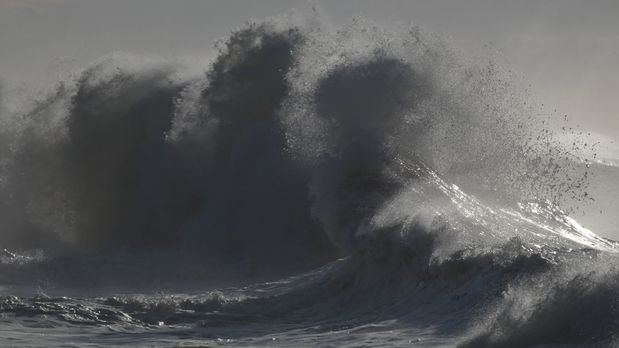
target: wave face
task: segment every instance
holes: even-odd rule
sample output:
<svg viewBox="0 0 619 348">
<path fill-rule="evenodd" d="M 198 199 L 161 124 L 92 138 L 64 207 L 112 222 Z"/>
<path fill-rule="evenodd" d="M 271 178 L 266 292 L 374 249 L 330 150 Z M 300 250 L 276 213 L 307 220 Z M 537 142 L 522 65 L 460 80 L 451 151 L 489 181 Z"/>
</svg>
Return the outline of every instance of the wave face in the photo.
<svg viewBox="0 0 619 348">
<path fill-rule="evenodd" d="M 568 213 L 591 199 L 587 188 L 594 167 L 555 141 L 560 136 L 538 117 L 526 96 L 511 85 L 509 75 L 496 64 L 467 65 L 444 41 L 416 27 L 383 27 L 360 19 L 334 30 L 315 18 L 286 18 L 250 24 L 230 35 L 202 76 L 185 76 L 176 66 L 127 55 L 106 56 L 43 96 L 18 107 L 0 107 L 0 269 L 0 310 L 9 330 L 0 334 L 6 341 L 39 344 L 81 343 L 69 328 L 88 325 L 98 344 L 155 345 L 182 342 L 231 342 L 236 345 L 394 344 L 506 347 L 616 344 L 619 327 L 618 243 L 599 237 L 576 222 Z M 31 342 L 32 333 L 53 332 L 59 341 Z M 257 285 L 207 292 L 197 290 L 252 282 Z M 130 339 L 127 332 L 140 333 L 140 342 Z M 280 282 L 259 282 L 284 277 Z"/>
</svg>

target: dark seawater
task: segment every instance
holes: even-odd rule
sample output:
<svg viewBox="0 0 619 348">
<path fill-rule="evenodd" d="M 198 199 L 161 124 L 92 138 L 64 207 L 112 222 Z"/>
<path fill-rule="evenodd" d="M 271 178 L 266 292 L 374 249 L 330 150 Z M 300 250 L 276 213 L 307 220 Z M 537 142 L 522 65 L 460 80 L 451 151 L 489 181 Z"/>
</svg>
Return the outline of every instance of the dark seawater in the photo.
<svg viewBox="0 0 619 348">
<path fill-rule="evenodd" d="M 619 243 L 598 236 L 570 217 L 604 192 L 618 192 L 619 168 L 577 155 L 575 149 L 592 147 L 575 133 L 572 149 L 556 141 L 567 136 L 551 127 L 549 118 L 540 118 L 528 95 L 512 85 L 509 73 L 493 62 L 469 62 L 440 38 L 417 27 L 381 26 L 361 19 L 335 29 L 312 17 L 293 16 L 248 24 L 221 42 L 217 56 L 196 75 L 183 74 L 178 66 L 121 54 L 104 57 L 42 94 L 16 105 L 6 92 L 0 98 L 0 346 L 303 346 L 616 347 L 619 343 Z"/>
</svg>

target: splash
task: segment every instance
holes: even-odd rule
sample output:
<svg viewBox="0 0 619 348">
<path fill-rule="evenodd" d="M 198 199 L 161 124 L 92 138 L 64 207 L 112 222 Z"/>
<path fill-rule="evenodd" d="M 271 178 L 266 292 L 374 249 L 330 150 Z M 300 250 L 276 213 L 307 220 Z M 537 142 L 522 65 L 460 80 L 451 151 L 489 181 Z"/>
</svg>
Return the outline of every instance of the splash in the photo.
<svg viewBox="0 0 619 348">
<path fill-rule="evenodd" d="M 52 284 L 51 288 L 82 289 L 96 268 L 99 278 L 88 283 L 99 292 L 143 291 L 153 285 L 183 291 L 212 285 L 223 276 L 242 284 L 259 275 L 271 278 L 294 274 L 298 276 L 205 298 L 137 299 L 3 298 L 0 309 L 17 317 L 53 313 L 58 322 L 146 327 L 199 322 L 207 331 L 231 324 L 230 332 L 243 337 L 257 317 L 269 317 L 269 325 L 253 328 L 262 334 L 297 332 L 308 338 L 314 325 L 351 325 L 360 332 L 379 319 L 399 321 L 449 343 L 496 346 L 565 343 L 557 338 L 566 326 L 572 326 L 579 305 L 561 310 L 566 304 L 579 303 L 601 308 L 615 296 L 616 271 L 610 267 L 600 276 L 581 270 L 569 273 L 572 265 L 615 264 L 618 245 L 582 227 L 569 215 L 574 206 L 589 200 L 590 163 L 559 141 L 563 135 L 549 127 L 497 63 L 467 64 L 444 40 L 416 26 L 383 26 L 360 19 L 340 28 L 329 27 L 314 17 L 249 23 L 226 39 L 204 74 L 186 76 L 176 65 L 120 54 L 101 59 L 22 108 L 0 108 L 0 234 L 2 284 Z M 613 325 L 587 326 L 564 337 L 570 342 L 614 342 Z M 487 314 L 500 320 L 496 325 L 473 326 Z M 616 306 L 604 310 L 604 320 L 617 321 Z M 557 314 L 566 320 L 555 323 L 547 319 Z M 535 289 L 536 280 L 552 290 Z M 445 337 L 460 337 L 455 343 Z"/>
</svg>

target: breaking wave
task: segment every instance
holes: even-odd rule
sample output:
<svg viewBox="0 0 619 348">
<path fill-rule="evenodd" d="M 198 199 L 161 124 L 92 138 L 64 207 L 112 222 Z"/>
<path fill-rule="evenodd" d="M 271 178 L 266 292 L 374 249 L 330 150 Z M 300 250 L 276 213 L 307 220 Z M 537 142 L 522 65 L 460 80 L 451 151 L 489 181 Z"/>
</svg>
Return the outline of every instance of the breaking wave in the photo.
<svg viewBox="0 0 619 348">
<path fill-rule="evenodd" d="M 416 27 L 386 27 L 360 20 L 333 30 L 315 18 L 288 18 L 248 24 L 229 36 L 203 75 L 185 76 L 176 65 L 119 54 L 101 59 L 35 101 L 0 109 L 0 283 L 3 293 L 22 292 L 22 297 L 3 296 L 0 311 L 15 318 L 46 315 L 41 326 L 83 325 L 151 328 L 164 326 L 201 339 L 227 337 L 241 344 L 256 344 L 255 337 L 275 337 L 289 344 L 309 344 L 314 337 L 376 344 L 367 333 L 397 332 L 394 342 L 410 342 L 416 336 L 428 345 L 449 344 L 500 347 L 597 343 L 612 346 L 619 331 L 617 243 L 597 236 L 577 223 L 568 213 L 591 199 L 587 189 L 592 165 L 556 142 L 557 132 L 537 116 L 528 96 L 510 84 L 510 75 L 495 63 L 467 64 L 441 39 Z M 196 295 L 118 295 L 152 288 L 180 292 L 292 276 L 284 280 Z M 34 284 L 46 293 L 91 294 L 87 299 L 32 294 Z"/>
</svg>

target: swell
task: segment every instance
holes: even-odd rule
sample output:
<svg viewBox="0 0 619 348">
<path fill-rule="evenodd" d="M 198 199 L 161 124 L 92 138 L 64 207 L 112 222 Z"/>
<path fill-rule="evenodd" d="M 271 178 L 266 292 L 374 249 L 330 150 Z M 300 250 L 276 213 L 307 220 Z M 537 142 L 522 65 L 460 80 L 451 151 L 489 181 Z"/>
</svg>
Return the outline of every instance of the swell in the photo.
<svg viewBox="0 0 619 348">
<path fill-rule="evenodd" d="M 540 252 L 533 246 L 514 239 L 502 245 L 484 251 L 472 249 L 457 252 L 442 260 L 427 254 L 428 246 L 440 243 L 440 229 L 430 232 L 417 226 L 410 226 L 415 235 L 406 246 L 399 242 L 399 238 L 388 233 L 376 236 L 374 252 L 367 250 L 311 272 L 275 282 L 258 284 L 248 287 L 202 293 L 198 295 L 129 295 L 88 299 L 57 298 L 44 296 L 28 298 L 4 297 L 0 302 L 0 310 L 6 315 L 21 320 L 29 317 L 45 315 L 45 325 L 58 326 L 69 324 L 152 329 L 163 326 L 173 330 L 164 335 L 180 335 L 186 339 L 224 338 L 251 345 L 251 337 L 279 335 L 285 332 L 295 332 L 290 336 L 363 338 L 363 332 L 379 332 L 382 324 L 389 330 L 402 331 L 404 343 L 414 336 L 415 329 L 433 337 L 443 337 L 443 344 L 467 346 L 514 347 L 526 345 L 562 345 L 593 344 L 612 347 L 615 342 L 618 322 L 616 258 L 589 249 Z M 288 344 L 284 335 L 278 344 Z"/>
</svg>

